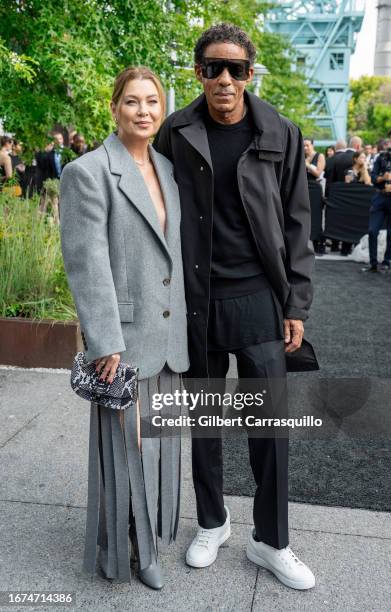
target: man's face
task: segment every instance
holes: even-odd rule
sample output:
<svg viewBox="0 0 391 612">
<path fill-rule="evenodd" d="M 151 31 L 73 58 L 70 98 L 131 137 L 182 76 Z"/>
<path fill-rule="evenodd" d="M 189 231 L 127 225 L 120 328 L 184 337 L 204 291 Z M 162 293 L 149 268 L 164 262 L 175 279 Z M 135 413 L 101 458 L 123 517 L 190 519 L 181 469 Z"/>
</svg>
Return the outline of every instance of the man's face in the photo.
<svg viewBox="0 0 391 612">
<path fill-rule="evenodd" d="M 202 83 L 208 106 L 220 114 L 230 114 L 241 104 L 246 85 L 251 82 L 254 71 L 250 66 L 249 76 L 247 80 L 243 81 L 234 79 L 226 66 L 223 70 L 216 78 L 208 79 L 202 76 L 201 66 L 196 64 L 195 69 L 196 77 Z M 232 60 L 248 60 L 247 54 L 245 49 L 232 43 L 214 43 L 207 46 L 204 52 L 204 58 L 209 59 L 214 58 Z"/>
<path fill-rule="evenodd" d="M 62 146 L 64 142 L 64 139 L 62 134 L 60 133 L 56 133 L 53 135 L 53 139 L 56 146 Z"/>
<path fill-rule="evenodd" d="M 370 145 L 365 145 L 364 150 L 366 155 L 370 155 L 372 152 L 372 146 Z"/>
</svg>

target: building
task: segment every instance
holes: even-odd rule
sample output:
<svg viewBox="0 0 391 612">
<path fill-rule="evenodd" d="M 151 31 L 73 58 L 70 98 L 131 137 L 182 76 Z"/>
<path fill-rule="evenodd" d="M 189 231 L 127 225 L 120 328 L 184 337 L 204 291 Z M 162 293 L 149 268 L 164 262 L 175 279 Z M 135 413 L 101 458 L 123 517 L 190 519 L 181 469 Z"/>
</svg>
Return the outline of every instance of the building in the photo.
<svg viewBox="0 0 391 612">
<path fill-rule="evenodd" d="M 374 65 L 374 74 L 380 76 L 386 76 L 391 77 L 391 0 L 378 0 L 377 9 L 378 13 L 377 18 L 377 24 L 376 43 Z"/>
</svg>

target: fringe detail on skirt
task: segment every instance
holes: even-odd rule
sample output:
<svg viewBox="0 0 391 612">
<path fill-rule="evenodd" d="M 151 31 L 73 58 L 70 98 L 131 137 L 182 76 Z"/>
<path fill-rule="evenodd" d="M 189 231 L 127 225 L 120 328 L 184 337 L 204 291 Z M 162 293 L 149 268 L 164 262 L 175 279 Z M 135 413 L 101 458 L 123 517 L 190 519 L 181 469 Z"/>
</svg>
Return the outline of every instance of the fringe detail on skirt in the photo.
<svg viewBox="0 0 391 612">
<path fill-rule="evenodd" d="M 83 570 L 90 575 L 95 574 L 97 555 L 99 549 L 99 561 L 107 577 L 123 582 L 131 580 L 130 562 L 129 517 L 133 512 L 138 544 L 140 570 L 147 567 L 158 557 L 158 535 L 164 544 L 170 544 L 176 537 L 179 519 L 181 464 L 180 466 L 181 436 L 156 435 L 156 428 L 151 425 L 152 416 L 160 413 L 152 408 L 152 394 L 157 393 L 164 394 L 182 390 L 182 378 L 166 366 L 158 375 L 138 381 L 141 428 L 141 454 L 138 448 L 137 431 L 137 415 L 136 404 L 124 410 L 124 430 L 120 422 L 120 410 L 114 410 L 91 402 L 88 477 L 88 494 L 86 528 Z M 161 412 L 166 416 L 175 417 L 181 415 L 181 406 L 164 406 Z"/>
</svg>

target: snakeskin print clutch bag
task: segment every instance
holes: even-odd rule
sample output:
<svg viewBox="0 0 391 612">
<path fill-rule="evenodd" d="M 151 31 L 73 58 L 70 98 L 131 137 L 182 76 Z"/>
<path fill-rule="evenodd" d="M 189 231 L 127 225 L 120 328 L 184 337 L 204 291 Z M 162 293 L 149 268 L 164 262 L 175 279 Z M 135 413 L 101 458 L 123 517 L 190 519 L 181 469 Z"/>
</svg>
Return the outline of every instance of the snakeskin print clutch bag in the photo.
<svg viewBox="0 0 391 612">
<path fill-rule="evenodd" d="M 139 369 L 122 362 L 119 363 L 113 382 L 111 384 L 99 379 L 99 375 L 95 369 L 95 363 L 87 361 L 83 352 L 78 352 L 74 358 L 71 373 L 71 388 L 82 398 L 105 406 L 112 409 L 125 409 L 129 406 L 136 403 L 137 397 L 137 389 L 138 373 Z"/>
</svg>

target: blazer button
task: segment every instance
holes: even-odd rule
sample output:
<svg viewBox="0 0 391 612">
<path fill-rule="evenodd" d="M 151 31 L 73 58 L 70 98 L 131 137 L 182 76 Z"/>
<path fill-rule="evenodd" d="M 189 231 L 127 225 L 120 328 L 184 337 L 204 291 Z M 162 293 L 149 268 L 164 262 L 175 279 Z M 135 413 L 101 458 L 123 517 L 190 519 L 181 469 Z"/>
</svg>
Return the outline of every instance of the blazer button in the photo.
<svg viewBox="0 0 391 612">
<path fill-rule="evenodd" d="M 203 216 L 200 216 L 199 219 L 202 220 L 203 220 Z"/>
<path fill-rule="evenodd" d="M 199 265 L 197 264 L 195 264 L 195 269 L 198 269 L 199 267 Z"/>
<path fill-rule="evenodd" d="M 170 316 L 170 312 L 167 310 L 163 312 L 163 316 L 164 318 L 168 318 Z"/>
<path fill-rule="evenodd" d="M 204 169 L 203 165 L 202 167 L 201 165 L 200 170 L 203 171 Z"/>
<path fill-rule="evenodd" d="M 165 278 L 163 281 L 163 285 L 166 286 L 170 285 L 170 278 Z"/>
</svg>

